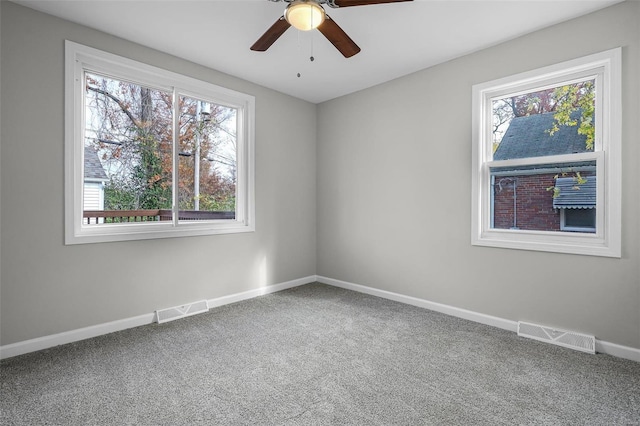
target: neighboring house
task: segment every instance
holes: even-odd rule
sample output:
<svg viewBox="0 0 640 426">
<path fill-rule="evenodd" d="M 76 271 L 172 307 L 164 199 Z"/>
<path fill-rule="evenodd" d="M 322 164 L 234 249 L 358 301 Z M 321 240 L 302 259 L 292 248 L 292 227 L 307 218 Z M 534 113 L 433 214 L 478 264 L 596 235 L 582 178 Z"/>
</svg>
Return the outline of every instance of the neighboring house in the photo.
<svg viewBox="0 0 640 426">
<path fill-rule="evenodd" d="M 595 232 L 596 183 L 595 161 L 569 164 L 550 164 L 544 167 L 504 167 L 491 169 L 491 178 L 493 191 L 492 214 L 492 227 L 500 229 L 515 229 L 545 231 L 566 231 Z M 587 152 L 585 135 L 580 135 L 577 131 L 577 126 L 561 126 L 559 130 L 552 135 L 548 131 L 553 127 L 554 117 L 552 112 L 514 118 L 494 154 L 494 160 L 505 160 Z M 574 114 L 579 116 L 580 110 Z"/>
<path fill-rule="evenodd" d="M 104 186 L 108 179 L 105 171 L 95 150 L 90 147 L 85 147 L 84 152 L 84 193 L 83 198 L 84 202 L 83 206 L 84 210 L 104 210 Z"/>
</svg>

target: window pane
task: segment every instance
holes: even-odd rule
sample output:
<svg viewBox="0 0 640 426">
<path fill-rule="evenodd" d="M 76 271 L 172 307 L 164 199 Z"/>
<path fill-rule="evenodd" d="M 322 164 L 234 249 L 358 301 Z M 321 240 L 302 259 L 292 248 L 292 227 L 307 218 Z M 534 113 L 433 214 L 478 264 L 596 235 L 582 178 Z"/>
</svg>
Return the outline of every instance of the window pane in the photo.
<svg viewBox="0 0 640 426">
<path fill-rule="evenodd" d="M 96 74 L 85 73 L 85 139 L 84 162 L 84 208 L 85 223 L 91 224 L 167 220 L 171 220 L 172 188 L 172 97 L 170 93 L 128 82 L 114 79 Z"/>
<path fill-rule="evenodd" d="M 594 148 L 595 122 L 595 80 L 581 82 L 529 93 L 492 100 L 492 116 L 493 160 L 503 160 L 587 152 L 592 152 Z"/>
<path fill-rule="evenodd" d="M 551 164 L 523 167 L 491 169 L 491 227 L 495 229 L 513 229 L 539 231 L 561 231 L 568 223 L 562 224 L 562 210 L 566 221 L 577 210 L 590 210 L 595 218 L 596 194 L 596 184 L 595 161 L 569 164 Z M 581 232 L 595 232 L 595 219 L 590 230 L 584 230 Z"/>
<path fill-rule="evenodd" d="M 564 226 L 572 228 L 580 228 L 595 229 L 596 223 L 596 213 L 595 209 L 565 209 L 564 212 Z"/>
<path fill-rule="evenodd" d="M 235 219 L 236 198 L 237 151 L 236 146 L 237 124 L 237 110 L 198 99 L 180 96 L 180 128 L 178 196 L 179 200 L 180 220 L 198 220 Z"/>
</svg>

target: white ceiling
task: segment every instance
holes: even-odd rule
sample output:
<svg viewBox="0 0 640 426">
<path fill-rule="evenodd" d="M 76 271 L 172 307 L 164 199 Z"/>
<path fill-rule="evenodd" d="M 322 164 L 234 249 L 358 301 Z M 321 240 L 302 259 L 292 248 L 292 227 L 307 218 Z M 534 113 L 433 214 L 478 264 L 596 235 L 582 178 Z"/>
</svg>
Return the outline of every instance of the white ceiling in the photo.
<svg viewBox="0 0 640 426">
<path fill-rule="evenodd" d="M 19 4 L 103 31 L 247 80 L 314 103 L 318 103 L 375 85 L 502 42 L 519 36 L 617 3 L 622 0 L 417 0 L 410 2 L 333 9 L 326 7 L 327 12 L 362 49 L 360 53 L 346 60 L 318 31 L 300 32 L 291 27 L 267 52 L 251 52 L 249 48 L 282 14 L 287 3 L 264 0 L 145 0 L 13 0 Z M 315 61 L 308 60 L 313 53 Z"/>
</svg>

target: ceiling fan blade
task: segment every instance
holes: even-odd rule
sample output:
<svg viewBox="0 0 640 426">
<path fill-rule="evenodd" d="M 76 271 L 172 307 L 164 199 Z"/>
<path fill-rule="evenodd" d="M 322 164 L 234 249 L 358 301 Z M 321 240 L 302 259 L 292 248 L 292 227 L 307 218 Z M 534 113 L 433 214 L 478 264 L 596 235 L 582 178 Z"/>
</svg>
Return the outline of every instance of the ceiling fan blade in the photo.
<svg viewBox="0 0 640 426">
<path fill-rule="evenodd" d="M 389 3 L 401 2 L 410 1 L 414 0 L 334 0 L 334 4 L 339 7 L 361 6 L 362 5 L 371 5 Z"/>
<path fill-rule="evenodd" d="M 286 30 L 291 26 L 286 20 L 283 15 L 252 45 L 250 49 L 254 51 L 266 51 L 279 37 L 283 35 Z"/>
<path fill-rule="evenodd" d="M 346 59 L 360 52 L 360 47 L 339 27 L 337 23 L 326 14 L 326 19 L 317 29 L 341 52 Z"/>
</svg>

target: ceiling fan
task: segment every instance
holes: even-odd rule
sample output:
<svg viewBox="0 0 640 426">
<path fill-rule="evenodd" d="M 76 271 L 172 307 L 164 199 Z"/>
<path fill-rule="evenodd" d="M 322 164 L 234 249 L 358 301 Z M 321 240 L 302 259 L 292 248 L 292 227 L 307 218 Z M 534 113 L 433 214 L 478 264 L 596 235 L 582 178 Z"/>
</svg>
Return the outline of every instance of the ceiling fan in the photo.
<svg viewBox="0 0 640 426">
<path fill-rule="evenodd" d="M 304 31 L 317 29 L 347 58 L 359 53 L 361 49 L 338 25 L 335 21 L 326 14 L 321 4 L 325 4 L 332 8 L 337 8 L 409 1 L 413 0 L 269 0 L 275 2 L 284 1 L 288 3 L 284 13 L 249 49 L 256 51 L 265 51 L 291 26 Z"/>
</svg>

